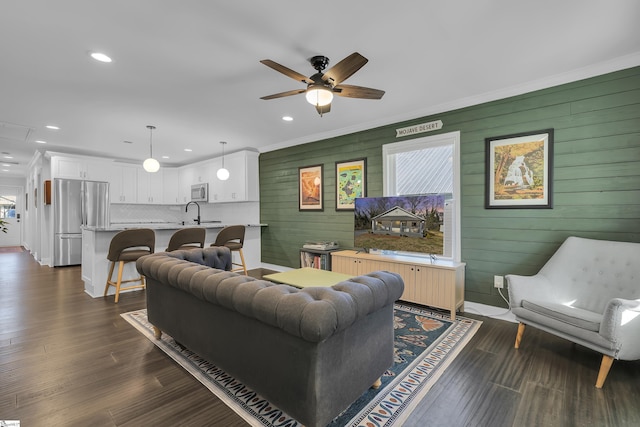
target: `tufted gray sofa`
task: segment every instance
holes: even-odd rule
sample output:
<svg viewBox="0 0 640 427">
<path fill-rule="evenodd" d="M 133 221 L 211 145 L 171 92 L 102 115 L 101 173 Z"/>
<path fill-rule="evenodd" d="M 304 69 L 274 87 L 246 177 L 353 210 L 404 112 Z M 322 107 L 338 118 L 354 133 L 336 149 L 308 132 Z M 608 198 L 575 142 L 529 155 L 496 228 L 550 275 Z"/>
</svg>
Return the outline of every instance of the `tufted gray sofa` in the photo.
<svg viewBox="0 0 640 427">
<path fill-rule="evenodd" d="M 376 272 L 339 283 L 330 288 L 313 288 L 299 289 L 225 271 L 230 268 L 231 256 L 226 247 L 213 247 L 203 249 L 158 253 L 137 260 L 137 270 L 146 277 L 148 320 L 155 326 L 157 338 L 163 331 L 186 347 L 229 373 L 306 426 L 311 427 L 326 425 L 376 382 L 393 363 L 393 305 L 403 292 L 404 284 L 400 276 L 389 272 Z"/>
<path fill-rule="evenodd" d="M 597 389 L 602 387 L 614 359 L 640 360 L 640 243 L 606 241 L 574 237 L 569 237 L 535 276 L 507 275 L 511 309 L 519 323 L 515 347 L 519 348 L 526 324 L 530 325 L 604 354 L 596 383 Z"/>
</svg>

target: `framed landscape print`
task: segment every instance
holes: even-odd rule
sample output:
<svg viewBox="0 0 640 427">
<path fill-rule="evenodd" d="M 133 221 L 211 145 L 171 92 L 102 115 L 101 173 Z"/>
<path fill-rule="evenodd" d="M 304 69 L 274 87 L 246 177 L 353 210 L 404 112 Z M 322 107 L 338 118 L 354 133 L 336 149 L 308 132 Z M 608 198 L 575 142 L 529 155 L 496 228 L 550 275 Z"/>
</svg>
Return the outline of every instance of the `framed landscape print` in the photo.
<svg viewBox="0 0 640 427">
<path fill-rule="evenodd" d="M 485 203 L 485 208 L 552 208 L 552 175 L 553 153 L 553 128 L 536 131 L 490 138 L 485 139 L 486 150 Z"/>
<path fill-rule="evenodd" d="M 366 196 L 366 158 L 341 162 L 336 162 L 336 211 L 345 210 L 354 210 L 355 198 Z"/>
<path fill-rule="evenodd" d="M 313 165 L 315 166 L 299 167 L 299 211 L 323 211 L 323 165 Z"/>
</svg>

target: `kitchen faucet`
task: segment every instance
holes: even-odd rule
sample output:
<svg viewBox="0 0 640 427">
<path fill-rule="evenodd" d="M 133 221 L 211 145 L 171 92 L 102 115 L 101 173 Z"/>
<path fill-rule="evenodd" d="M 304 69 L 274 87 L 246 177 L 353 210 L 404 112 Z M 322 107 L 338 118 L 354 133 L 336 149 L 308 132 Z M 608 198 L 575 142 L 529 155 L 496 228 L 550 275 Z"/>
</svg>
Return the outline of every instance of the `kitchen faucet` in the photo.
<svg viewBox="0 0 640 427">
<path fill-rule="evenodd" d="M 200 205 L 195 201 L 191 201 L 189 202 L 188 202 L 185 208 L 185 212 L 188 212 L 188 208 L 190 204 L 195 204 L 197 207 L 197 218 L 195 219 L 198 225 L 202 224 L 201 223 L 200 210 Z"/>
</svg>

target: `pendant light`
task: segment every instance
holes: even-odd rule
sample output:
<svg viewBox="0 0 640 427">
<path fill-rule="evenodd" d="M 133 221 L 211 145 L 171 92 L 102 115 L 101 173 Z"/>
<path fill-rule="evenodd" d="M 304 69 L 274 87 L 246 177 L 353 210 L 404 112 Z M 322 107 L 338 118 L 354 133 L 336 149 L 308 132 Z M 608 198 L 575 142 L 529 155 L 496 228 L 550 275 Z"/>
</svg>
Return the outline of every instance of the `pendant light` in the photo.
<svg viewBox="0 0 640 427">
<path fill-rule="evenodd" d="M 152 125 L 145 126 L 149 129 L 150 133 L 150 156 L 143 162 L 143 166 L 144 170 L 151 173 L 155 173 L 159 170 L 160 166 L 159 162 L 153 158 L 152 149 L 152 131 L 157 128 Z"/>
<path fill-rule="evenodd" d="M 224 146 L 228 143 L 224 141 L 221 141 L 223 154 L 222 159 L 222 167 L 218 170 L 216 174 L 219 180 L 220 180 L 224 181 L 228 179 L 230 175 L 229 171 L 225 168 L 224 163 Z"/>
</svg>

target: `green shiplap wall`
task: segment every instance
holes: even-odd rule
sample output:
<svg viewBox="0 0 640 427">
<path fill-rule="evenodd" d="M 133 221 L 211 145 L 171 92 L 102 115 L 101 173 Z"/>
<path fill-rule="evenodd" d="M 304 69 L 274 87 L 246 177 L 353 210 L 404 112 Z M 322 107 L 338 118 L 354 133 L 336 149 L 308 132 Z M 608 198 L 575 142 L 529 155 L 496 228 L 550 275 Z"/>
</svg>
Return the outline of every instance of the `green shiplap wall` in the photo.
<svg viewBox="0 0 640 427">
<path fill-rule="evenodd" d="M 342 248 L 353 247 L 353 213 L 335 211 L 335 162 L 367 157 L 367 195 L 382 196 L 382 145 L 403 140 L 395 137 L 395 128 L 441 119 L 444 125 L 441 130 L 419 136 L 461 131 L 461 163 L 462 261 L 466 263 L 465 300 L 506 307 L 493 287 L 493 275 L 534 274 L 566 238 L 571 235 L 600 239 L 640 242 L 640 66 L 625 70 L 501 100 L 360 132 L 261 154 L 260 163 L 261 222 L 269 224 L 262 232 L 262 262 L 299 268 L 299 249 L 306 240 L 337 240 Z M 554 128 L 553 187 L 553 209 L 484 209 L 485 138 L 537 130 Z M 298 167 L 324 164 L 324 212 L 298 212 Z"/>
</svg>

